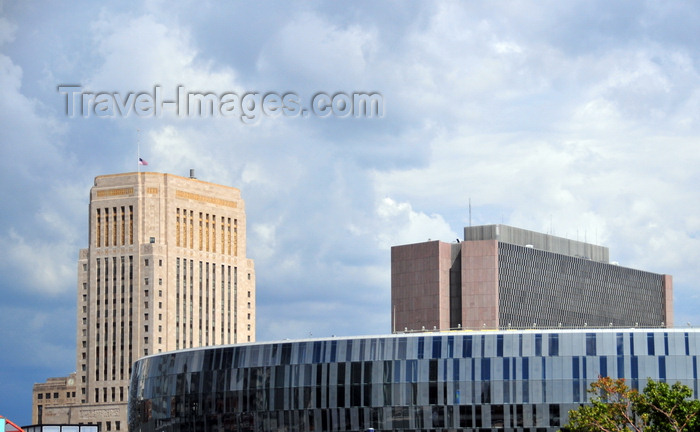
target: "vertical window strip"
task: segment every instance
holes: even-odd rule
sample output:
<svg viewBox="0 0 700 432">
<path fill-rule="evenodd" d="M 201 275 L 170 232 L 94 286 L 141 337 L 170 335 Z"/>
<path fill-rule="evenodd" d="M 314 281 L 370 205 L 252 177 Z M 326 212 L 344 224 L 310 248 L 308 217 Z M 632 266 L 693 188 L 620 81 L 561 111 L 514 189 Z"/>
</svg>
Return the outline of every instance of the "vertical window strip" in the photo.
<svg viewBox="0 0 700 432">
<path fill-rule="evenodd" d="M 110 235 L 109 214 L 109 208 L 105 208 L 105 247 L 108 247 L 110 243 L 109 244 Z"/>
<path fill-rule="evenodd" d="M 199 230 L 198 239 L 199 251 L 203 251 L 203 216 L 202 212 L 199 212 Z"/>
<path fill-rule="evenodd" d="M 199 260 L 198 268 L 199 296 L 198 307 L 199 311 L 198 318 L 199 329 L 198 333 L 199 337 L 198 340 L 199 346 L 202 346 L 203 341 L 202 334 L 202 320 L 203 322 L 202 312 L 207 310 L 202 308 L 203 300 L 203 262 Z M 201 243 L 201 236 L 200 241 Z"/>
<path fill-rule="evenodd" d="M 117 246 L 118 245 L 117 240 L 117 229 L 118 225 L 117 208 L 113 206 L 113 233 L 112 231 L 113 236 L 113 240 L 112 245 Z"/>
<path fill-rule="evenodd" d="M 134 242 L 133 237 L 133 206 L 130 205 L 129 208 L 129 244 L 132 246 Z"/>
<path fill-rule="evenodd" d="M 231 256 L 231 235 L 232 237 L 231 229 L 232 231 L 231 222 L 231 218 L 228 218 L 227 222 L 227 230 L 228 228 L 227 235 L 227 254 Z"/>
<path fill-rule="evenodd" d="M 176 236 L 176 247 L 180 247 L 180 234 L 181 236 L 180 229 L 181 229 L 180 222 L 180 210 L 178 207 L 176 210 L 176 230 L 175 228 Z"/>
<path fill-rule="evenodd" d="M 238 256 L 238 246 L 237 219 L 234 219 L 234 250 L 233 254 L 234 256 Z"/>
<path fill-rule="evenodd" d="M 183 348 L 186 348 L 187 344 L 187 330 L 188 316 L 187 311 L 188 301 L 187 278 L 187 259 L 183 259 L 183 294 L 182 309 L 183 317 L 182 321 L 183 331 Z"/>
<path fill-rule="evenodd" d="M 233 291 L 232 295 L 234 300 L 233 309 L 233 325 L 234 343 L 238 342 L 237 341 L 237 331 L 238 327 L 237 312 L 238 295 L 237 288 L 237 267 L 234 267 L 233 284 Z"/>
<path fill-rule="evenodd" d="M 216 289 L 216 273 L 217 267 L 215 263 L 211 263 L 211 297 L 212 301 L 211 314 L 211 324 L 212 344 L 216 344 Z M 223 341 L 219 342 L 223 344 Z M 215 244 L 215 242 L 212 243 Z"/>
<path fill-rule="evenodd" d="M 190 210 L 189 219 L 190 219 L 189 232 L 190 245 L 190 249 L 193 249 L 193 231 L 194 223 L 193 212 L 194 211 Z"/>
<path fill-rule="evenodd" d="M 209 262 L 205 262 L 205 279 L 204 283 L 205 295 L 205 307 L 202 309 L 205 315 L 205 322 L 204 326 L 205 334 L 205 345 L 209 345 L 209 304 L 210 296 L 209 273 Z"/>
<path fill-rule="evenodd" d="M 225 267 L 222 263 L 221 268 L 221 272 L 220 276 L 221 284 L 221 321 L 220 325 L 221 329 L 221 343 L 224 343 L 225 339 L 225 298 L 226 293 L 225 286 L 224 273 Z"/>
<path fill-rule="evenodd" d="M 183 209 L 182 213 L 182 217 L 183 221 L 182 220 L 183 226 L 183 242 L 182 246 L 187 248 L 188 242 L 188 235 L 187 210 Z"/>
<path fill-rule="evenodd" d="M 180 321 L 180 301 L 181 303 L 180 294 L 180 259 L 178 256 L 176 259 L 176 306 L 175 310 L 176 314 L 175 321 L 175 334 L 176 350 L 179 349 Z M 177 217 L 178 221 L 178 247 L 179 245 L 179 208 Z"/>
<path fill-rule="evenodd" d="M 120 208 L 120 217 L 121 221 L 120 228 L 120 243 L 121 245 L 125 245 L 125 230 L 126 226 L 125 225 L 126 221 L 125 208 L 126 207 L 122 206 Z"/>
<path fill-rule="evenodd" d="M 96 244 L 95 242 L 96 247 L 101 247 L 101 237 L 102 233 L 101 220 L 101 209 L 97 209 L 96 212 L 96 229 L 95 233 L 96 239 Z"/>
<path fill-rule="evenodd" d="M 205 214 L 205 239 L 206 251 L 210 253 L 210 235 L 209 228 L 210 230 L 209 219 L 209 214 Z"/>
<path fill-rule="evenodd" d="M 216 243 L 217 245 L 216 236 L 216 216 L 212 214 L 212 221 L 211 219 L 212 224 L 211 229 L 212 227 L 212 252 L 216 253 Z"/>
<path fill-rule="evenodd" d="M 227 326 L 227 343 L 231 343 L 231 314 L 230 316 L 231 310 L 231 266 L 227 266 L 227 295 L 228 299 L 227 308 L 228 313 Z M 234 344 L 235 342 L 235 334 L 234 336 Z"/>
<path fill-rule="evenodd" d="M 189 308 L 189 334 L 189 338 L 190 348 L 194 347 L 193 346 L 194 336 L 193 322 L 194 322 L 193 316 L 194 318 L 194 302 L 193 298 L 194 288 L 194 260 L 190 260 L 190 265 L 189 288 L 190 295 Z"/>
<path fill-rule="evenodd" d="M 225 237 L 224 233 L 225 231 L 225 227 L 224 223 L 225 219 L 222 215 L 221 220 L 221 253 L 224 254 L 225 254 Z"/>
</svg>

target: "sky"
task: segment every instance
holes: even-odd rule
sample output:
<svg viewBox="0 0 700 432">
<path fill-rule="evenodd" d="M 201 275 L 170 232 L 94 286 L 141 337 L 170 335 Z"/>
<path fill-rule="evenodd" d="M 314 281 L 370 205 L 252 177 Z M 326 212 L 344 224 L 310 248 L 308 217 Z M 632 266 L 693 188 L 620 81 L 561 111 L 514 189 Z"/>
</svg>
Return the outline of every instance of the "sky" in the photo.
<svg viewBox="0 0 700 432">
<path fill-rule="evenodd" d="M 451 242 L 463 236 L 463 226 L 472 225 L 501 223 L 609 246 L 611 259 L 624 266 L 673 275 L 675 326 L 700 325 L 700 236 L 700 48 L 697 42 L 700 4 L 682 1 L 268 2 L 193 2 L 147 1 L 139 3 L 0 1 L 0 402 L 0 413 L 21 425 L 31 424 L 31 385 L 75 371 L 77 252 L 87 246 L 89 189 L 97 175 L 136 171 L 138 155 L 150 163 L 142 169 L 188 176 L 192 168 L 199 179 L 239 188 L 247 208 L 247 255 L 255 261 L 257 284 L 257 340 L 390 333 L 390 246 L 436 239 Z M 211 94 L 215 108 L 168 104 L 181 94 Z M 372 95 L 378 103 L 368 115 L 354 95 Z"/>
</svg>

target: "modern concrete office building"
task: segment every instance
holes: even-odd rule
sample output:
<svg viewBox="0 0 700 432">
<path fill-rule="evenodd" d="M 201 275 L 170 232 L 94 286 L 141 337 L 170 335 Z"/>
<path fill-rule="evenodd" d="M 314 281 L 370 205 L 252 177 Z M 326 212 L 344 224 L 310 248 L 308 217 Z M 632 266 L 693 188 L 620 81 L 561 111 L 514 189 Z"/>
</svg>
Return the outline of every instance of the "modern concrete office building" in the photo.
<svg viewBox="0 0 700 432">
<path fill-rule="evenodd" d="M 392 332 L 428 329 L 467 329 L 542 328 L 625 327 L 672 327 L 672 277 L 628 268 L 609 262 L 609 248 L 503 225 L 465 227 L 464 241 L 453 243 L 434 241 L 393 247 L 391 251 L 391 293 Z"/>
<path fill-rule="evenodd" d="M 498 431 L 555 432 L 568 421 L 568 412 L 589 401 L 588 387 L 601 376 L 625 379 L 632 388 L 643 389 L 648 378 L 669 383 L 680 382 L 692 389 L 694 398 L 698 398 L 698 358 L 700 354 L 700 329 L 641 329 L 516 330 L 397 334 L 385 336 L 288 341 L 195 349 L 151 355 L 135 363 L 129 399 L 129 428 L 130 432 L 289 431 L 309 432 L 362 431 L 373 428 L 377 431 Z"/>
<path fill-rule="evenodd" d="M 33 423 L 76 424 L 99 424 L 102 431 L 126 430 L 127 398 L 132 363 L 140 357 L 178 349 L 255 341 L 255 275 L 253 261 L 246 257 L 246 223 L 244 203 L 238 189 L 197 180 L 192 173 L 189 178 L 168 174 L 142 172 L 97 176 L 90 193 L 89 220 L 89 246 L 79 252 L 77 295 L 77 368 L 74 381 L 75 401 L 64 406 L 44 405 L 39 397 L 43 383 L 35 385 Z"/>
</svg>

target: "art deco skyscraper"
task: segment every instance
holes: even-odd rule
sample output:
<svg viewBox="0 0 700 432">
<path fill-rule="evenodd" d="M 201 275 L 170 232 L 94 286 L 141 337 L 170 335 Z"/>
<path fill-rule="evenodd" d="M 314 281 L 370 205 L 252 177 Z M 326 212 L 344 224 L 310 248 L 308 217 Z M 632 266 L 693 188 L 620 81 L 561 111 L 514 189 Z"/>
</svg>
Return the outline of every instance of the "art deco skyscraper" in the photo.
<svg viewBox="0 0 700 432">
<path fill-rule="evenodd" d="M 90 193 L 89 224 L 89 247 L 80 251 L 78 272 L 77 361 L 74 407 L 47 407 L 38 423 L 100 423 L 103 431 L 126 429 L 126 406 L 131 365 L 136 359 L 151 354 L 178 349 L 255 341 L 255 277 L 253 261 L 246 257 L 246 224 L 244 203 L 238 189 L 169 174 L 143 172 L 98 176 Z"/>
</svg>

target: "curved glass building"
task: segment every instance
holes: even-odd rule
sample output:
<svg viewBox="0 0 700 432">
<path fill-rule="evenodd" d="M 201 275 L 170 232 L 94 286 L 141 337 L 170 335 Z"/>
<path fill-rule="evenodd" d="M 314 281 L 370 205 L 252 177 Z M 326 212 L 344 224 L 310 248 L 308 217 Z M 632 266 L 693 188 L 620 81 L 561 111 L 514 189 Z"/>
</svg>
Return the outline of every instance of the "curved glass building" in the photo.
<svg viewBox="0 0 700 432">
<path fill-rule="evenodd" d="M 363 431 L 468 430 L 556 431 L 567 421 L 567 412 L 588 401 L 587 387 L 600 376 L 626 379 L 631 387 L 643 389 L 648 378 L 672 383 L 678 381 L 690 387 L 698 398 L 697 358 L 700 353 L 700 331 L 695 329 L 582 329 L 578 330 L 534 330 L 428 333 L 256 343 L 175 351 L 142 358 L 134 363 L 129 396 L 129 431 Z"/>
</svg>

